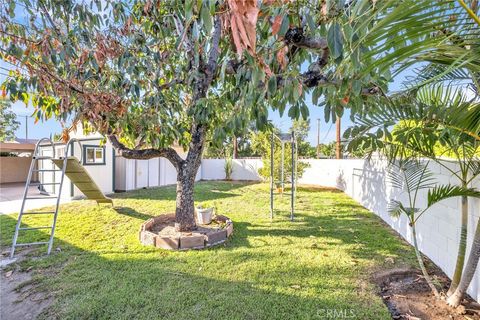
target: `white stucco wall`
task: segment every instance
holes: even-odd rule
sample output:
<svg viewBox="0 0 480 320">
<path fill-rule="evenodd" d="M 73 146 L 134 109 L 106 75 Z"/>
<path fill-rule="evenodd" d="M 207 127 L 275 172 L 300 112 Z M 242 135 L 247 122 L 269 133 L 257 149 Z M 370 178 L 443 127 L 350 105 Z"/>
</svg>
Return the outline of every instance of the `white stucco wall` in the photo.
<svg viewBox="0 0 480 320">
<path fill-rule="evenodd" d="M 232 175 L 232 180 L 241 180 L 258 181 L 263 180 L 258 173 L 258 169 L 262 167 L 262 159 L 250 158 L 252 159 L 233 159 L 232 162 L 233 166 Z M 200 172 L 201 170 L 201 180 L 221 180 L 225 179 L 225 159 L 203 159 L 202 162 Z"/>
</svg>

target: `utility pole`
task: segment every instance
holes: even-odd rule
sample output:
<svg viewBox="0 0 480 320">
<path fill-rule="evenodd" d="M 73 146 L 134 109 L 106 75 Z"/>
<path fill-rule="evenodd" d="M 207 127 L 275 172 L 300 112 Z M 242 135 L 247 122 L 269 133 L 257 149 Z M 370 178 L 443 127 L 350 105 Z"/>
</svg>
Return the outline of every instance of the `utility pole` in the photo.
<svg viewBox="0 0 480 320">
<path fill-rule="evenodd" d="M 341 137 L 341 118 L 338 116 L 337 115 L 336 122 L 336 159 L 341 159 L 342 157 Z"/>
<path fill-rule="evenodd" d="M 25 138 L 27 141 L 28 137 L 28 116 L 24 116 L 25 118 Z"/>
<path fill-rule="evenodd" d="M 317 121 L 317 151 L 316 149 L 317 153 L 317 159 L 321 158 L 320 157 L 320 118 L 318 118 Z"/>
</svg>

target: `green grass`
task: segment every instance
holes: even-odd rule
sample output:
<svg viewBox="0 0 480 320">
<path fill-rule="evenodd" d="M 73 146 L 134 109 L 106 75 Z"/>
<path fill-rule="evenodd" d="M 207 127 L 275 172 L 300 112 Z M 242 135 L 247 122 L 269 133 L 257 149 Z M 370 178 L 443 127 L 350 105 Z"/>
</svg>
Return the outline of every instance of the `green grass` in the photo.
<svg viewBox="0 0 480 320">
<path fill-rule="evenodd" d="M 303 188 L 298 191 L 296 220 L 289 222 L 289 197 L 276 196 L 277 212 L 274 221 L 269 220 L 269 194 L 267 185 L 218 182 L 197 182 L 195 193 L 196 200 L 214 202 L 219 212 L 232 218 L 235 230 L 233 236 L 225 245 L 201 251 L 172 252 L 139 245 L 138 234 L 140 226 L 148 217 L 175 211 L 175 187 L 167 187 L 138 191 L 116 195 L 114 201 L 116 209 L 84 201 L 63 205 L 59 216 L 54 247 L 62 249 L 49 256 L 44 256 L 45 248 L 40 248 L 19 264 L 22 269 L 33 267 L 34 277 L 39 289 L 49 291 L 54 297 L 54 303 L 41 316 L 45 318 L 78 319 L 147 319 L 328 319 L 347 315 L 351 319 L 389 319 L 390 315 L 369 280 L 370 274 L 381 269 L 394 267 L 386 258 L 392 257 L 397 265 L 415 265 L 413 251 L 390 231 L 377 217 L 340 192 Z M 10 244 L 16 216 L 0 216 L 2 248 Z M 32 226 L 45 223 L 40 216 L 25 216 L 25 223 Z M 29 232 L 21 241 L 40 240 L 46 234 Z"/>
</svg>

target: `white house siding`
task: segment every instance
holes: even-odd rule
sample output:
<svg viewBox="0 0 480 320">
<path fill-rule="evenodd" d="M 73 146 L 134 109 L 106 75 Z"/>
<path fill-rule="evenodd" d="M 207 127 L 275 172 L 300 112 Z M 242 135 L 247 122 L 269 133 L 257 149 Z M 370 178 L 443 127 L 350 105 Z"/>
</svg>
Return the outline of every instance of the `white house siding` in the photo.
<svg viewBox="0 0 480 320">
<path fill-rule="evenodd" d="M 144 188 L 148 188 L 169 185 L 176 184 L 176 170 L 172 164 L 165 158 L 158 158 L 147 160 L 126 159 L 120 156 L 116 156 L 116 163 L 115 170 L 116 174 L 115 181 L 115 190 L 120 191 L 126 191 Z M 199 169 L 196 176 L 196 182 L 202 178 L 201 169 Z"/>
<path fill-rule="evenodd" d="M 103 193 L 108 194 L 114 192 L 113 179 L 113 150 L 111 145 L 107 143 L 104 150 L 105 156 L 105 164 L 97 165 L 85 165 L 84 167 L 86 170 L 95 181 L 98 186 Z M 83 145 L 89 145 L 100 146 L 101 137 L 97 138 L 90 137 L 86 140 L 79 138 L 81 145 L 75 142 L 70 148 L 67 156 L 71 156 L 73 151 L 73 156 L 77 157 L 83 165 Z M 61 196 L 63 198 L 76 198 L 83 197 L 83 193 L 71 183 L 67 176 L 65 176 Z M 60 182 L 61 178 L 61 172 L 40 172 L 38 178 L 42 183 Z M 65 144 L 55 144 L 55 156 L 56 158 L 65 156 Z M 39 163 L 39 168 L 44 169 L 59 169 L 49 160 L 41 160 Z M 40 154 L 44 156 L 52 156 L 53 151 L 51 146 L 45 146 L 40 149 Z M 44 187 L 46 191 L 52 192 L 57 191 L 58 185 L 45 185 Z"/>
</svg>

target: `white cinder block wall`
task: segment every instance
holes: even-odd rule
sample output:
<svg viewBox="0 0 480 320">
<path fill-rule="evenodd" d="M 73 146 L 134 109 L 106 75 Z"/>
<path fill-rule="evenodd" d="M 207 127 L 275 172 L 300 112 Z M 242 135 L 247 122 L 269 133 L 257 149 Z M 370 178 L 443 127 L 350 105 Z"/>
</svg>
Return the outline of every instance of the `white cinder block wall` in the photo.
<svg viewBox="0 0 480 320">
<path fill-rule="evenodd" d="M 249 159 L 233 159 L 232 162 L 233 166 L 232 175 L 232 180 L 241 180 L 258 181 L 263 180 L 258 173 L 258 169 L 262 167 L 262 160 L 255 158 L 251 158 Z M 203 159 L 199 171 L 201 171 L 201 180 L 221 180 L 225 179 L 225 159 Z"/>
</svg>

